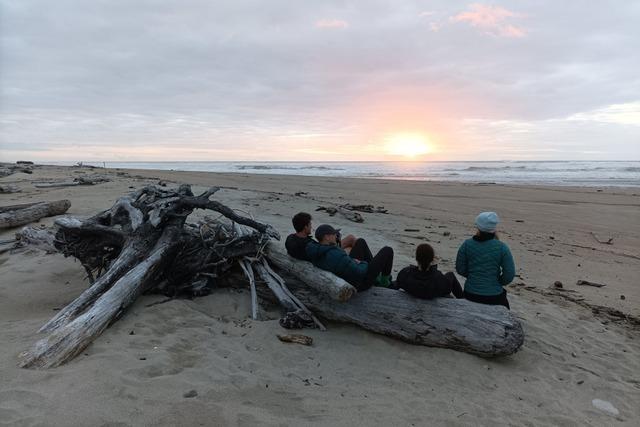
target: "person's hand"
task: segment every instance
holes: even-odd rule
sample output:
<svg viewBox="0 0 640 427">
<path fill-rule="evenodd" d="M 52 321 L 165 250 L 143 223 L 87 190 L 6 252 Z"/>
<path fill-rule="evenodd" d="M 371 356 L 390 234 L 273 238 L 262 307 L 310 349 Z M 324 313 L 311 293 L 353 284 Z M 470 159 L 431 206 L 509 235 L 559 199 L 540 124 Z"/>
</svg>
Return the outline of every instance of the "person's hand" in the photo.
<svg viewBox="0 0 640 427">
<path fill-rule="evenodd" d="M 358 264 L 362 263 L 361 262 L 360 260 L 354 258 L 353 260 Z"/>
</svg>

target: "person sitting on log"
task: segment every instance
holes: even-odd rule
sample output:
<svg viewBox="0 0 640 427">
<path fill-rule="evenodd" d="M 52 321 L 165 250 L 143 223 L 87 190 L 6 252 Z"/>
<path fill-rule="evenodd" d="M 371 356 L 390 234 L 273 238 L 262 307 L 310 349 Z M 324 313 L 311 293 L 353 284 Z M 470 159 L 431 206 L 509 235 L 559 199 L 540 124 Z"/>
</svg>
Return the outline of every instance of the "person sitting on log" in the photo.
<svg viewBox="0 0 640 427">
<path fill-rule="evenodd" d="M 506 291 L 503 287 L 507 285 L 515 278 L 515 265 L 509 247 L 498 239 L 496 229 L 499 222 L 499 216 L 494 212 L 483 212 L 477 216 L 475 223 L 477 228 L 477 233 L 470 239 L 465 240 L 458 251 L 456 261 L 456 272 L 466 278 L 464 289 L 464 297 L 468 300 L 479 303 L 491 305 L 502 305 L 510 309 Z"/>
<path fill-rule="evenodd" d="M 295 232 L 291 234 L 286 238 L 285 245 L 288 254 L 297 259 L 308 261 L 310 260 L 306 252 L 306 247 L 308 243 L 316 241 L 311 237 L 312 231 L 311 215 L 305 212 L 300 212 L 292 217 L 292 222 Z"/>
<path fill-rule="evenodd" d="M 349 254 L 337 244 L 337 236 L 339 231 L 324 223 L 316 229 L 315 236 L 318 242 L 307 244 L 306 251 L 308 256 L 316 267 L 332 272 L 352 285 L 359 291 L 369 289 L 372 285 L 388 287 L 391 282 L 391 273 L 394 253 L 392 248 L 387 246 L 382 248 L 374 257 L 363 239 L 358 245 L 353 247 Z M 360 255 L 362 259 L 355 257 Z"/>
<path fill-rule="evenodd" d="M 453 272 L 442 273 L 433 262 L 435 256 L 433 248 L 428 244 L 421 244 L 417 247 L 415 255 L 418 266 L 411 265 L 402 269 L 397 276 L 396 286 L 415 297 L 423 299 L 431 299 L 439 297 L 445 297 L 452 294 L 457 298 L 463 298 L 463 290 L 458 280 Z"/>
<path fill-rule="evenodd" d="M 301 260 L 310 261 L 306 253 L 305 249 L 308 243 L 316 241 L 311 236 L 313 230 L 312 225 L 312 216 L 305 212 L 299 212 L 292 218 L 292 222 L 295 232 L 291 234 L 286 238 L 285 245 L 288 254 L 293 257 Z M 353 235 L 350 234 L 341 239 L 338 228 L 337 233 L 337 244 L 349 254 L 354 247 L 360 248 L 355 252 L 358 254 L 362 253 L 363 239 L 358 239 Z"/>
</svg>

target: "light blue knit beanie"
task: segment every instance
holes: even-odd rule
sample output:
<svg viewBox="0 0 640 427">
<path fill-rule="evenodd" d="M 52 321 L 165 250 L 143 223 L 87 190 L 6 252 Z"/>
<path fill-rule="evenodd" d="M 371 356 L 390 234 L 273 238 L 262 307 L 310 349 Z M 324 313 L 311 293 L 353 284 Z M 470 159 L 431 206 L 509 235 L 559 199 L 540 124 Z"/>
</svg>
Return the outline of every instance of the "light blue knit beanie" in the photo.
<svg viewBox="0 0 640 427">
<path fill-rule="evenodd" d="M 475 224 L 480 231 L 485 232 L 491 233 L 495 233 L 497 226 L 500 221 L 498 215 L 494 212 L 482 212 L 476 217 Z"/>
</svg>

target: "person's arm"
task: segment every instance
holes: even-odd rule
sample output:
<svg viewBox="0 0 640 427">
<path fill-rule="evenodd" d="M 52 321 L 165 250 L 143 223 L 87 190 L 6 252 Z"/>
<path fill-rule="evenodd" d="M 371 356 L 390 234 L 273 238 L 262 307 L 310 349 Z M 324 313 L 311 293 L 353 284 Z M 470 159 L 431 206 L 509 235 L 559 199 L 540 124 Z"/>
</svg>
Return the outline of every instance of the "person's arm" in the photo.
<svg viewBox="0 0 640 427">
<path fill-rule="evenodd" d="M 506 286 L 514 280 L 515 274 L 515 264 L 510 250 L 507 245 L 503 245 L 502 247 L 501 266 L 502 272 L 500 276 L 499 281 L 502 286 Z"/>
<path fill-rule="evenodd" d="M 457 273 L 466 278 L 468 275 L 468 263 L 466 249 L 466 241 L 460 247 L 457 253 L 455 268 Z"/>
</svg>

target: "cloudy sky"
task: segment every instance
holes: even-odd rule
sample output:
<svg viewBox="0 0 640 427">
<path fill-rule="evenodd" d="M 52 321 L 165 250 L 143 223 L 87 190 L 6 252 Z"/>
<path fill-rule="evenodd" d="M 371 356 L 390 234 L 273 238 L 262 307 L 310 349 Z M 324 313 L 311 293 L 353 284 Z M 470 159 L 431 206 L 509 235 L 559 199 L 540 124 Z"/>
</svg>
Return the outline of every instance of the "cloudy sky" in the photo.
<svg viewBox="0 0 640 427">
<path fill-rule="evenodd" d="M 566 159 L 640 159 L 640 1 L 507 1 L 487 3 L 448 1 L 316 1 L 95 0 L 0 0 L 0 160 L 387 160 L 404 158 L 402 147 L 415 143 L 429 148 L 420 158 L 438 160 Z"/>
</svg>

